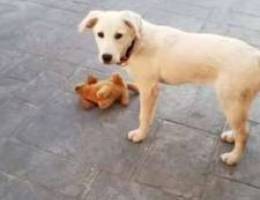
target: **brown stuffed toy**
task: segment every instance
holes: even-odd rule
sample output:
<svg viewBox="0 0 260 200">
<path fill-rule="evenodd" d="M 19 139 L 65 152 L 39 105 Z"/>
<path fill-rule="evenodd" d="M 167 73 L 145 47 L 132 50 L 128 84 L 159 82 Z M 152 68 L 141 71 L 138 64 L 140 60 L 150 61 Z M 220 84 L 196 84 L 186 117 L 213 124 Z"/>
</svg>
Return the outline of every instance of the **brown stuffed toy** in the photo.
<svg viewBox="0 0 260 200">
<path fill-rule="evenodd" d="M 128 105 L 129 101 L 129 90 L 133 90 L 131 91 L 138 93 L 138 88 L 134 85 L 129 83 L 125 83 L 122 78 L 119 74 L 115 74 L 109 79 L 103 80 L 99 80 L 94 76 L 92 75 L 88 76 L 86 83 L 76 86 L 75 89 L 76 92 L 79 96 L 80 103 L 87 109 L 97 106 L 101 109 L 105 109 L 108 108 L 114 104 L 114 102 L 119 101 L 121 105 L 126 106 Z"/>
</svg>

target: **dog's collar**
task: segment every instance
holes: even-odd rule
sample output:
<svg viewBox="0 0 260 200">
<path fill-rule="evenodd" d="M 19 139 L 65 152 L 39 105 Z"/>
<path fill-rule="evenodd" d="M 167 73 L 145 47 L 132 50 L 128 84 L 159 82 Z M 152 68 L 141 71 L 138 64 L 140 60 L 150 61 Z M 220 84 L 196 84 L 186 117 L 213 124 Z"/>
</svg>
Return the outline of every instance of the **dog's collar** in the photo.
<svg viewBox="0 0 260 200">
<path fill-rule="evenodd" d="M 123 66 L 127 65 L 127 61 L 128 61 L 133 52 L 134 46 L 135 48 L 136 38 L 134 38 L 131 43 L 129 47 L 127 49 L 125 53 L 125 55 L 120 58 L 120 62 L 118 64 Z"/>
</svg>

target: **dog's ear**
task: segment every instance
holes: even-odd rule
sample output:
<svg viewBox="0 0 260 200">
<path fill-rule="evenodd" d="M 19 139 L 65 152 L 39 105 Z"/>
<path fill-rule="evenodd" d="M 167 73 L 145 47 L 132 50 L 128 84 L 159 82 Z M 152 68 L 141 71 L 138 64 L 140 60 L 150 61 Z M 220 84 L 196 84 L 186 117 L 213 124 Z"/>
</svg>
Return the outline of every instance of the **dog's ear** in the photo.
<svg viewBox="0 0 260 200">
<path fill-rule="evenodd" d="M 89 75 L 86 81 L 87 84 L 93 84 L 97 83 L 98 80 L 97 77 L 96 77 L 93 75 Z"/>
<path fill-rule="evenodd" d="M 142 17 L 138 14 L 132 11 L 129 11 L 125 10 L 127 11 L 122 11 L 123 15 L 123 20 L 126 25 L 130 28 L 133 29 L 136 35 L 137 39 L 140 39 L 141 35 L 142 21 Z"/>
<path fill-rule="evenodd" d="M 98 19 L 103 12 L 104 11 L 95 10 L 94 11 L 90 11 L 88 15 L 82 20 L 78 26 L 78 29 L 80 33 L 85 32 L 88 28 L 90 29 L 94 27 L 98 20 Z"/>
</svg>

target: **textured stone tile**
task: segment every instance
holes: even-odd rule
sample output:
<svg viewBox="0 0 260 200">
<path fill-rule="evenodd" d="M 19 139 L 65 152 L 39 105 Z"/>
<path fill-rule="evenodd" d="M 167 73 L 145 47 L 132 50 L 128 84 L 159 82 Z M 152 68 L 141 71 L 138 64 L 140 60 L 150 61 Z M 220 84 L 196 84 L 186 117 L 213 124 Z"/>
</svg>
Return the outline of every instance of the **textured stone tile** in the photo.
<svg viewBox="0 0 260 200">
<path fill-rule="evenodd" d="M 213 0 L 199 0 L 195 1 L 189 0 L 178 0 L 178 2 L 182 2 L 182 3 L 184 2 L 188 4 L 196 5 L 201 6 L 204 8 L 211 8 L 218 7 L 223 8 L 228 7 L 235 1 L 233 0 L 217 0 L 219 1 Z"/>
<path fill-rule="evenodd" d="M 213 88 L 203 87 L 198 90 L 198 92 L 194 100 L 194 102 L 188 114 L 186 123 L 194 127 L 218 134 L 222 131 L 226 120 L 224 114 L 221 109 L 221 108 L 218 104 L 217 98 L 215 92 Z"/>
<path fill-rule="evenodd" d="M 9 97 L 6 101 L 6 102 L 0 105 L 0 138 L 2 137 L 6 137 L 12 135 L 17 128 L 21 123 L 34 115 L 34 114 L 37 110 L 36 108 L 18 99 L 16 99 Z"/>
<path fill-rule="evenodd" d="M 246 1 L 240 0 L 236 0 L 232 5 L 232 10 L 234 10 L 239 11 L 243 13 L 255 15 L 259 17 L 260 15 L 259 16 L 260 12 L 259 14 L 260 8 L 260 2 L 257 0 L 250 0 Z"/>
<path fill-rule="evenodd" d="M 260 171 L 260 158 L 259 145 L 260 141 L 259 132 L 260 125 L 255 123 L 251 123 L 251 129 L 250 134 L 249 141 L 247 145 L 247 149 L 245 153 L 243 158 L 237 166 L 233 167 L 228 167 L 226 166 L 221 162 L 219 157 L 221 153 L 223 153 L 229 151 L 233 148 L 233 145 L 223 144 L 225 143 L 220 142 L 218 146 L 218 150 L 216 152 L 215 157 L 215 161 L 212 166 L 214 174 L 244 183 L 255 186 L 259 188 L 260 186 L 260 181 L 259 177 Z"/>
<path fill-rule="evenodd" d="M 64 62 L 51 59 L 41 56 L 31 55 L 29 58 L 20 63 L 13 67 L 11 67 L 2 72 L 2 76 L 6 78 L 20 80 L 25 82 L 29 82 L 38 76 L 40 73 L 45 72 L 55 72 L 63 76 L 70 76 L 75 69 L 75 66 L 71 64 Z"/>
<path fill-rule="evenodd" d="M 12 99 L 14 98 L 12 94 L 14 92 L 21 88 L 25 87 L 25 82 L 20 80 L 10 79 L 12 78 L 7 78 L 0 76 L 0 104 L 2 104 L 8 100 Z"/>
<path fill-rule="evenodd" d="M 87 35 L 87 33 L 84 33 L 80 34 L 77 29 L 77 25 L 79 24 L 82 19 L 81 17 L 72 29 L 71 28 L 65 29 L 63 30 L 69 35 L 62 40 L 63 41 L 57 42 L 56 42 L 51 51 L 50 57 L 53 58 L 63 60 L 77 64 L 79 64 L 85 61 L 86 60 L 93 59 L 97 60 L 97 49 L 95 41 L 90 31 Z"/>
<path fill-rule="evenodd" d="M 196 94 L 198 90 L 199 89 L 190 85 L 186 85 L 184 86 L 162 86 L 161 88 L 157 109 L 157 114 L 160 118 L 164 119 L 178 122 L 185 123 L 188 115 L 194 102 Z"/>
<path fill-rule="evenodd" d="M 97 178 L 91 187 L 89 193 L 88 192 L 85 199 L 83 195 L 81 199 L 94 200 L 108 200 L 106 199 L 121 200 L 121 199 L 128 200 L 138 199 L 147 200 L 168 200 L 172 199 L 181 200 L 182 198 L 177 196 L 171 195 L 160 190 L 155 188 L 150 187 L 133 182 L 128 182 L 124 181 L 117 177 L 111 175 L 107 173 L 101 173 L 101 175 L 97 177 Z"/>
<path fill-rule="evenodd" d="M 38 153 L 33 149 L 21 143 L 14 139 L 10 139 L 2 138 L 0 141 L 0 156 L 1 160 L 0 165 L 0 170 L 6 173 L 21 177 L 22 176 L 28 171 L 32 169 L 32 167 L 30 163 L 33 156 Z"/>
<path fill-rule="evenodd" d="M 230 200 L 256 200 L 260 198 L 260 190 L 243 184 L 244 183 L 233 182 L 229 180 L 218 178 L 220 177 L 209 176 L 207 184 L 206 183 L 206 188 L 203 195 L 202 200 Z"/>
<path fill-rule="evenodd" d="M 153 23 L 170 26 L 187 31 L 195 31 L 195 32 L 200 30 L 204 22 L 204 20 L 202 20 L 191 17 L 184 15 L 180 15 L 169 11 L 165 11 L 157 10 L 155 15 L 153 9 L 149 10 L 145 13 L 144 18 Z"/>
<path fill-rule="evenodd" d="M 59 194 L 40 186 L 30 182 L 26 180 L 20 180 L 12 176 L 3 174 L 0 174 L 0 198 L 4 200 L 46 200 L 50 199 L 55 200 L 67 200 L 72 199 L 60 194 Z"/>
<path fill-rule="evenodd" d="M 230 25 L 227 31 L 227 35 L 232 37 L 236 37 L 237 38 L 245 41 L 254 46 L 258 48 L 260 48 L 260 40 L 258 36 L 259 36 L 259 31 L 252 30 L 239 27 L 231 26 Z"/>
<path fill-rule="evenodd" d="M 184 16 L 188 16 L 199 19 L 206 19 L 209 14 L 211 11 L 211 9 L 206 7 L 199 6 L 191 2 L 186 3 L 188 2 L 177 0 L 166 0 L 162 2 L 163 1 L 158 0 L 155 0 L 151 1 L 147 1 L 150 2 L 150 6 L 154 6 L 153 7 L 156 13 L 158 11 L 156 10 L 161 10 L 170 11 L 168 12 L 179 14 Z"/>
<path fill-rule="evenodd" d="M 170 86 L 164 87 L 161 92 L 159 101 L 158 106 L 158 114 L 159 118 L 165 119 L 176 122 L 184 124 L 200 129 L 213 133 L 218 133 L 224 128 L 225 118 L 220 109 L 218 105 L 216 97 L 212 88 L 202 87 L 197 87 L 193 85 L 186 85 L 184 86 L 176 86 L 178 87 Z"/>
<path fill-rule="evenodd" d="M 76 95 L 69 93 L 59 92 L 55 95 L 43 105 L 34 118 L 22 127 L 19 131 L 16 132 L 16 137 L 22 141 L 28 144 L 35 145 L 45 150 L 58 154 L 69 157 L 73 154 L 76 154 L 76 150 L 77 146 L 81 141 L 81 133 L 80 124 L 79 120 L 82 119 L 84 113 L 80 113 L 76 99 Z"/>
<path fill-rule="evenodd" d="M 205 178 L 207 171 L 215 145 L 215 139 L 202 132 L 182 126 L 171 123 L 164 122 L 162 128 L 158 130 L 152 150 L 142 166 L 136 173 L 135 179 L 139 182 L 149 184 L 153 186 L 162 188 L 165 190 L 188 199 L 197 198 L 200 196 L 204 186 Z"/>
<path fill-rule="evenodd" d="M 3 46 L 8 48 L 11 47 L 22 50 L 28 52 L 40 55 L 47 54 L 47 55 L 52 52 L 53 48 L 55 48 L 57 44 L 62 42 L 67 36 L 66 31 L 60 27 L 53 23 L 41 21 L 37 20 L 30 23 L 27 23 L 19 29 L 11 29 L 11 27 L 3 32 L 0 33 L 0 37 L 3 42 L 2 43 Z"/>
<path fill-rule="evenodd" d="M 209 18 L 209 22 L 222 23 L 229 25 L 238 26 L 242 28 L 249 29 L 253 30 L 258 31 L 260 30 L 259 20 L 259 16 L 256 16 L 238 12 L 231 10 L 231 7 L 228 7 L 224 9 L 223 8 L 219 8 L 215 9 Z"/>
<path fill-rule="evenodd" d="M 226 35 L 227 30 L 228 26 L 227 24 L 223 23 L 216 23 L 206 22 L 201 29 L 200 32 L 205 33 L 210 33 L 222 35 Z"/>
<path fill-rule="evenodd" d="M 17 65 L 18 64 L 27 58 L 30 55 L 21 52 L 15 51 L 11 51 L 0 49 L 0 75 L 2 78 L 2 71 L 10 68 Z M 0 44 L 1 46 L 1 42 Z"/>
<path fill-rule="evenodd" d="M 16 140 L 12 139 L 2 139 L 0 142 L 0 156 L 1 160 L 0 167 L 1 171 L 18 177 L 23 180 L 28 180 L 31 182 L 36 183 L 42 186 L 56 192 L 61 193 L 67 196 L 75 197 L 81 194 L 84 190 L 93 175 L 97 173 L 97 170 L 90 168 L 87 164 L 83 165 L 78 162 L 73 161 L 64 159 L 55 155 L 46 152 L 40 151 L 34 147 L 28 146 Z"/>
<path fill-rule="evenodd" d="M 251 107 L 250 115 L 250 119 L 257 122 L 260 122 L 260 96 L 257 96 L 257 97 L 253 103 Z"/>
<path fill-rule="evenodd" d="M 15 97 L 17 97 L 27 101 L 37 106 L 40 106 L 49 101 L 54 95 L 60 91 L 72 91 L 72 89 L 69 84 L 68 80 L 64 77 L 54 72 L 43 72 L 33 79 L 25 86 L 14 92 Z"/>
<path fill-rule="evenodd" d="M 60 1 L 51 0 L 47 0 L 39 2 L 38 0 L 28 0 L 30 1 L 48 7 L 61 9 L 73 12 L 81 12 L 88 9 L 88 4 L 84 3 L 81 3 L 77 1 L 66 0 Z"/>
<path fill-rule="evenodd" d="M 6 2 L 13 8 L 9 12 L 5 13 L 1 18 L 0 24 L 1 26 L 0 37 L 1 41 L 0 45 L 2 48 L 15 50 L 19 47 L 32 45 L 36 43 L 37 38 L 35 38 L 35 32 L 39 31 L 44 32 L 43 30 L 47 26 L 42 26 L 42 30 L 41 27 L 37 27 L 33 24 L 37 23 L 47 12 L 46 8 L 43 7 L 36 4 L 29 4 L 24 1 L 19 1 L 13 0 L 15 1 L 10 1 Z M 32 30 L 28 28 L 32 26 Z M 31 35 L 31 40 L 29 39 Z"/>
</svg>

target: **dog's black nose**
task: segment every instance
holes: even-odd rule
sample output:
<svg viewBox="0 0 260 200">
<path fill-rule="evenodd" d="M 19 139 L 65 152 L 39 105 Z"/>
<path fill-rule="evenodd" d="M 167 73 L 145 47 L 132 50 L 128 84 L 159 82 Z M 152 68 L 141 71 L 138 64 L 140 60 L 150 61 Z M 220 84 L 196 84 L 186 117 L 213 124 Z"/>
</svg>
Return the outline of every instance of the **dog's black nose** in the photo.
<svg viewBox="0 0 260 200">
<path fill-rule="evenodd" d="M 112 59 L 112 55 L 110 54 L 104 54 L 103 53 L 102 58 L 105 64 L 106 63 L 110 63 Z"/>
</svg>

